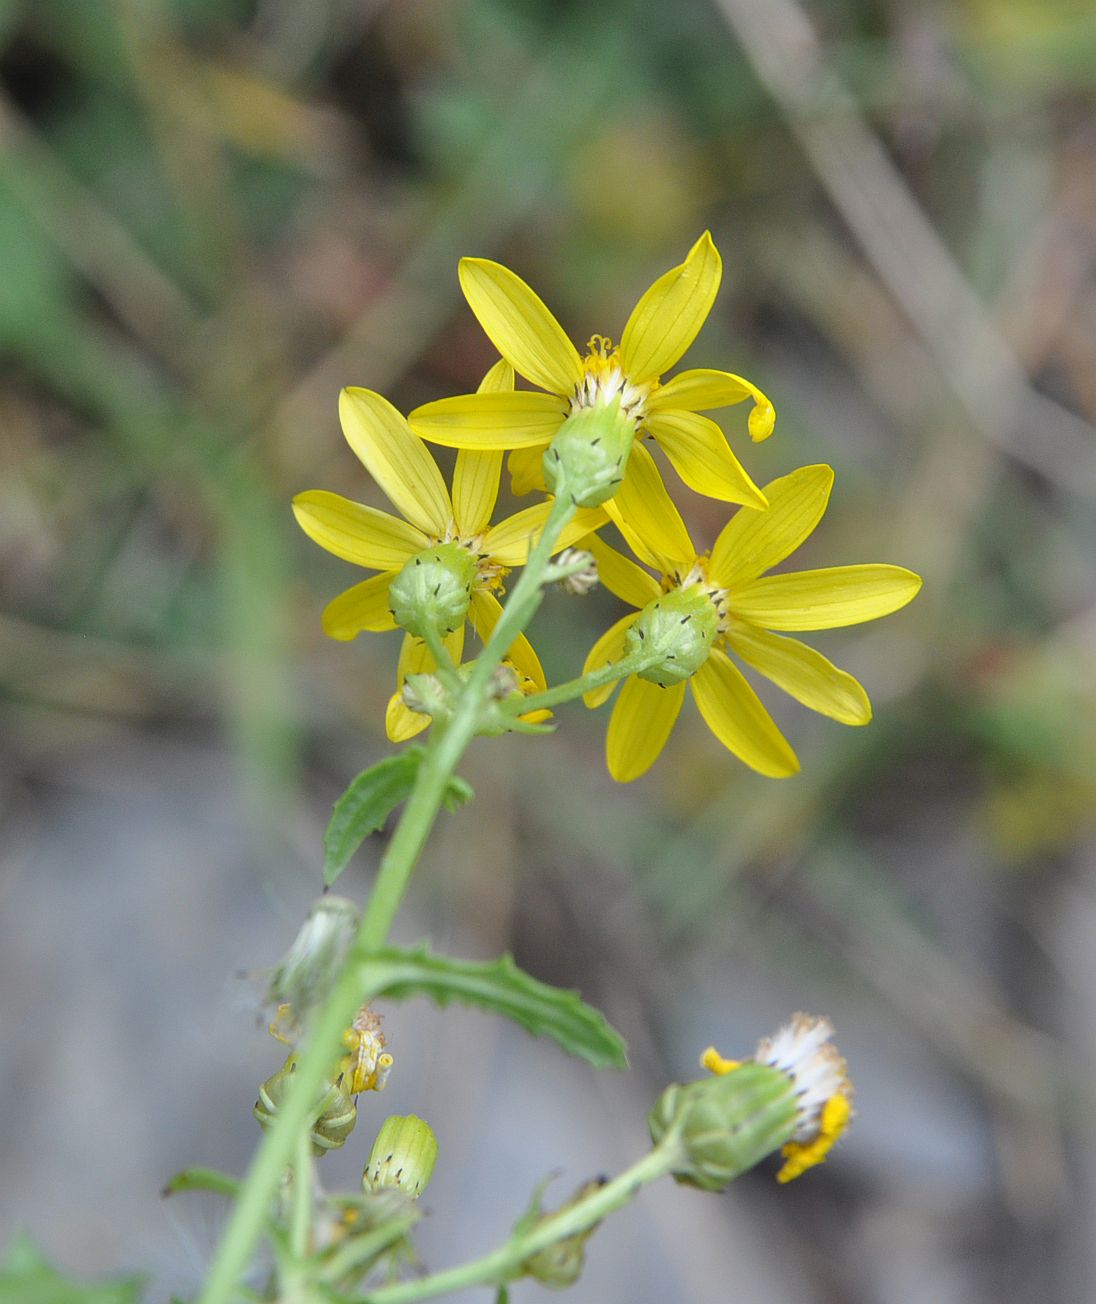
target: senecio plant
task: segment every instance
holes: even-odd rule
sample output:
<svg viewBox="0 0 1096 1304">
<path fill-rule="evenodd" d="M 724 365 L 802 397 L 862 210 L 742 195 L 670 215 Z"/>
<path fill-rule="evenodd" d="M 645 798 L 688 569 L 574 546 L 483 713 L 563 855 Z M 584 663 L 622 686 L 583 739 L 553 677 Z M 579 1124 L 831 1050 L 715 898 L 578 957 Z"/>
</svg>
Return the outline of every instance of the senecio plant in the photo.
<svg viewBox="0 0 1096 1304">
<path fill-rule="evenodd" d="M 445 398 L 403 416 L 377 392 L 350 387 L 339 400 L 344 436 L 394 508 L 391 514 L 319 489 L 300 494 L 292 504 L 300 527 L 322 548 L 373 573 L 332 600 L 322 615 L 333 639 L 400 629 L 403 641 L 385 729 L 395 744 L 430 733 L 357 777 L 337 804 L 326 835 L 325 884 L 329 888 L 366 835 L 404 805 L 364 909 L 334 894 L 319 898 L 269 984 L 273 1035 L 289 1047 L 288 1057 L 259 1088 L 253 1114 L 266 1133 L 242 1182 L 204 1169 L 179 1174 L 172 1189 L 210 1187 L 234 1196 L 234 1206 L 202 1294 L 202 1304 L 232 1304 L 239 1299 L 404 1304 L 472 1286 L 487 1286 L 505 1301 L 509 1282 L 526 1276 L 558 1288 L 578 1279 L 588 1239 L 603 1219 L 660 1176 L 716 1192 L 775 1150 L 784 1157 L 776 1179 L 787 1182 L 823 1160 L 851 1119 L 852 1087 L 827 1019 L 798 1013 L 742 1062 L 705 1049 L 702 1079 L 668 1086 L 649 1114 L 650 1150 L 618 1176 L 587 1180 L 562 1206 L 546 1213 L 539 1188 L 500 1246 L 469 1262 L 427 1273 L 416 1261 L 411 1236 L 438 1153 L 429 1123 L 412 1116 L 373 1120 L 360 1191 L 326 1195 L 316 1176 L 317 1159 L 347 1141 L 396 1066 L 372 1003 L 421 994 L 493 1009 L 599 1067 L 625 1065 L 625 1045 L 600 1014 L 571 993 L 535 981 L 506 956 L 486 965 L 387 944 L 388 934 L 425 841 L 441 810 L 472 799 L 456 768 L 475 735 L 548 732 L 553 711 L 571 701 L 597 710 L 620 688 L 607 727 L 607 767 L 615 781 L 631 782 L 656 763 L 689 691 L 704 722 L 729 752 L 762 775 L 783 779 L 799 770 L 795 753 L 738 667 L 742 662 L 808 707 L 847 725 L 866 725 L 872 711 L 863 687 L 792 633 L 857 624 L 893 613 L 915 597 L 921 580 L 897 565 L 863 564 L 773 573 L 820 524 L 834 478 L 828 465 L 806 465 L 758 488 L 707 411 L 749 402 L 748 432 L 756 442 L 773 433 L 775 409 L 757 386 L 729 372 L 694 368 L 667 375 L 687 350 L 712 307 L 722 277 L 719 253 L 705 233 L 682 263 L 658 279 L 636 304 L 617 345 L 597 334 L 580 354 L 538 296 L 516 274 L 490 260 L 464 259 L 459 279 L 469 305 L 501 357 L 474 394 Z M 550 687 L 526 631 L 550 588 L 581 596 L 599 581 L 622 602 L 623 614 L 593 645 L 578 676 Z M 694 542 L 645 444 L 650 438 L 688 489 L 735 508 L 715 538 Z M 505 454 L 516 495 L 533 495 L 532 506 L 494 521 Z M 457 449 L 452 484 L 447 485 L 427 445 Z M 628 552 L 602 539 L 609 526 Z M 537 388 L 515 388 L 515 374 Z"/>
</svg>

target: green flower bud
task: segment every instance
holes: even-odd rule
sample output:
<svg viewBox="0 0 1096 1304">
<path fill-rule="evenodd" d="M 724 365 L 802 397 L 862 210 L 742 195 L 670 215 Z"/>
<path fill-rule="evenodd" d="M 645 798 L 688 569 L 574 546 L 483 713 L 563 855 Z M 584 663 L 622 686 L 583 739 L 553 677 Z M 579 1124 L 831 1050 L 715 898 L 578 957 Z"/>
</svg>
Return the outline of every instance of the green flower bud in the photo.
<svg viewBox="0 0 1096 1304">
<path fill-rule="evenodd" d="M 395 1187 L 413 1199 L 419 1197 L 429 1183 L 436 1161 L 438 1147 L 435 1135 L 427 1123 L 415 1115 L 387 1117 L 379 1132 L 362 1175 L 362 1187 L 366 1192 Z"/>
<path fill-rule="evenodd" d="M 585 1251 L 586 1243 L 600 1224 L 595 1223 L 588 1228 L 563 1238 L 532 1255 L 522 1265 L 523 1273 L 550 1288 L 563 1289 L 573 1285 L 578 1279 L 585 1264 Z M 537 1227 L 550 1223 L 552 1219 L 606 1184 L 606 1178 L 600 1177 L 584 1183 L 560 1209 L 537 1219 L 533 1226 Z"/>
<path fill-rule="evenodd" d="M 639 677 L 664 687 L 687 680 L 707 661 L 712 644 L 718 632 L 718 612 L 710 599 L 700 588 L 690 587 L 683 589 L 674 589 L 648 604 L 628 631 L 625 641 L 625 654 L 630 655 L 642 652 L 658 655 L 660 659 L 651 667 L 638 673 Z"/>
<path fill-rule="evenodd" d="M 791 1140 L 799 1124 L 795 1083 L 780 1069 L 749 1061 L 725 1075 L 685 1084 L 673 1084 L 662 1094 L 647 1120 L 656 1146 L 671 1129 L 678 1133 L 682 1159 L 672 1172 L 677 1181 L 715 1192 Z"/>
<path fill-rule="evenodd" d="M 351 1062 L 348 1056 L 339 1062 L 334 1080 L 325 1084 L 316 1104 L 314 1120 L 311 1131 L 314 1154 L 320 1155 L 329 1150 L 341 1147 L 355 1126 L 357 1109 L 350 1088 L 349 1078 Z M 294 1051 L 278 1072 L 261 1084 L 258 1099 L 253 1108 L 253 1114 L 264 1130 L 272 1124 L 289 1088 L 298 1066 L 298 1056 Z"/>
<path fill-rule="evenodd" d="M 452 543 L 444 543 L 424 550 L 409 559 L 388 587 L 389 605 L 397 625 L 422 639 L 431 631 L 441 638 L 457 629 L 464 621 L 468 611 L 473 584 L 478 574 L 475 559 L 467 549 Z"/>
<path fill-rule="evenodd" d="M 311 1009 L 323 1001 L 339 974 L 356 932 L 359 918 L 358 908 L 351 900 L 330 893 L 317 899 L 285 956 L 272 974 L 266 996 L 267 1004 L 290 1004 L 295 1020 L 304 1021 Z"/>
<path fill-rule="evenodd" d="M 595 507 L 612 497 L 621 484 L 634 439 L 635 419 L 622 413 L 619 396 L 608 402 L 578 409 L 563 422 L 544 454 L 542 468 L 545 482 L 550 492 L 556 494 L 565 492 L 578 507 Z"/>
</svg>

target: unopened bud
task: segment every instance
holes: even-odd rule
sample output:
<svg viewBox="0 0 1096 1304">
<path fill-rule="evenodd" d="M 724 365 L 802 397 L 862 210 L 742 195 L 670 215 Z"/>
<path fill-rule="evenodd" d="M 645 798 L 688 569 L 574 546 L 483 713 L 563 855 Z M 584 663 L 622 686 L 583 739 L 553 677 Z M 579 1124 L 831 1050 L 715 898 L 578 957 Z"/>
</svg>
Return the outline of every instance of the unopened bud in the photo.
<svg viewBox="0 0 1096 1304">
<path fill-rule="evenodd" d="M 475 559 L 468 550 L 454 543 L 443 543 L 422 551 L 410 558 L 389 585 L 388 593 L 389 605 L 396 623 L 415 636 L 425 638 L 430 631 L 442 639 L 462 625 L 469 609 L 472 587 L 477 575 Z"/>
<path fill-rule="evenodd" d="M 340 973 L 357 930 L 360 911 L 353 902 L 340 896 L 329 894 L 319 898 L 313 903 L 308 916 L 286 954 L 271 976 L 266 998 L 269 1004 L 289 1005 L 296 1020 L 305 1021 L 310 1010 L 323 1001 Z"/>
<path fill-rule="evenodd" d="M 320 1155 L 332 1149 L 341 1147 L 355 1126 L 357 1113 L 356 1104 L 350 1091 L 349 1079 L 351 1068 L 349 1056 L 340 1061 L 332 1081 L 324 1084 L 315 1106 L 315 1116 L 311 1131 L 313 1154 Z M 297 1054 L 293 1052 L 279 1071 L 261 1084 L 253 1114 L 264 1130 L 272 1124 L 291 1084 L 299 1062 Z"/>
<path fill-rule="evenodd" d="M 636 673 L 639 677 L 664 687 L 687 680 L 705 664 L 718 630 L 719 617 L 713 602 L 697 587 L 672 590 L 647 605 L 628 631 L 625 640 L 625 654 L 644 653 L 657 658 L 653 665 Z"/>
<path fill-rule="evenodd" d="M 437 1157 L 437 1140 L 430 1126 L 418 1116 L 390 1116 L 385 1120 L 374 1143 L 362 1177 L 363 1190 L 368 1191 L 396 1188 L 416 1200 L 429 1183 Z"/>
<path fill-rule="evenodd" d="M 586 1243 L 600 1224 L 596 1222 L 583 1230 L 562 1238 L 531 1256 L 522 1265 L 524 1274 L 551 1288 L 563 1289 L 575 1284 L 584 1268 Z M 606 1184 L 605 1177 L 598 1177 L 583 1184 L 564 1205 L 552 1213 L 541 1215 L 532 1225 L 537 1228 L 550 1224 L 553 1218 L 569 1209 Z"/>
<path fill-rule="evenodd" d="M 542 465 L 544 479 L 549 491 L 554 494 L 566 493 L 578 507 L 596 507 L 613 496 L 622 482 L 635 435 L 635 419 L 622 412 L 618 396 L 608 402 L 580 408 L 565 419 L 544 454 Z"/>
<path fill-rule="evenodd" d="M 571 570 L 559 582 L 560 589 L 573 596 L 585 596 L 599 584 L 599 576 L 596 561 L 593 553 L 586 550 L 572 547 L 562 550 L 555 559 L 555 568 Z"/>
<path fill-rule="evenodd" d="M 405 706 L 411 711 L 434 718 L 443 717 L 450 711 L 451 701 L 448 691 L 436 675 L 428 674 L 415 674 L 408 676 L 401 688 L 401 696 Z"/>
</svg>

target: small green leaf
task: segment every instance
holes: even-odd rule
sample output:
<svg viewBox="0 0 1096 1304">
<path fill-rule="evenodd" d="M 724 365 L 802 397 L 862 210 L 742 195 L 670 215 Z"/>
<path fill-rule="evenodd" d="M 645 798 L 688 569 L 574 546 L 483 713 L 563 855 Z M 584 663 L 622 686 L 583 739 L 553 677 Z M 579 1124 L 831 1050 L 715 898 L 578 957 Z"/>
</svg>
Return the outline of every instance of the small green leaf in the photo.
<svg viewBox="0 0 1096 1304">
<path fill-rule="evenodd" d="M 0 1264 L 0 1300 L 29 1304 L 137 1304 L 141 1291 L 141 1278 L 133 1277 L 91 1284 L 77 1283 L 55 1271 L 41 1255 L 29 1237 L 21 1233 L 15 1237 Z"/>
<path fill-rule="evenodd" d="M 162 1194 L 168 1196 L 181 1192 L 198 1190 L 208 1191 L 233 1197 L 237 1194 L 240 1184 L 238 1180 L 216 1170 L 199 1167 L 184 1169 L 172 1177 L 163 1189 Z"/>
<path fill-rule="evenodd" d="M 597 1067 L 626 1067 L 626 1044 L 600 1013 L 574 992 L 547 985 L 518 968 L 509 954 L 489 963 L 470 962 L 431 954 L 424 944 L 410 950 L 385 948 L 374 953 L 362 966 L 363 980 L 375 994 L 399 998 L 426 994 L 443 1007 L 453 1000 L 487 1009 L 508 1017 L 534 1035 L 549 1035 L 565 1050 Z"/>
<path fill-rule="evenodd" d="M 334 883 L 366 836 L 382 827 L 391 811 L 409 796 L 425 753 L 421 746 L 412 746 L 381 761 L 358 775 L 335 804 L 325 835 L 324 883 L 328 888 Z M 468 783 L 454 776 L 449 782 L 444 798 L 447 809 L 453 811 L 473 800 L 474 792 Z"/>
</svg>

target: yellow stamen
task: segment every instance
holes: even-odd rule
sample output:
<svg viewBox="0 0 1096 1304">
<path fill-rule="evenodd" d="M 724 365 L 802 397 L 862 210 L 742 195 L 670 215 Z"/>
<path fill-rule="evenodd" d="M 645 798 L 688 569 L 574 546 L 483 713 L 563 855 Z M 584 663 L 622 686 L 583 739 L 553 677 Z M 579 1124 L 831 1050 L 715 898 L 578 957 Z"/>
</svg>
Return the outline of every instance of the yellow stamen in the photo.
<svg viewBox="0 0 1096 1304">
<path fill-rule="evenodd" d="M 727 1059 L 721 1056 L 714 1047 L 709 1047 L 702 1054 L 700 1058 L 700 1065 L 719 1077 L 741 1067 L 742 1061 Z"/>
<path fill-rule="evenodd" d="M 845 1095 L 837 1094 L 828 1099 L 823 1107 L 817 1136 L 809 1142 L 803 1143 L 793 1141 L 786 1144 L 781 1151 L 786 1161 L 776 1176 L 780 1183 L 791 1181 L 813 1166 L 822 1163 L 847 1126 L 852 1112 L 851 1102 Z"/>
</svg>

